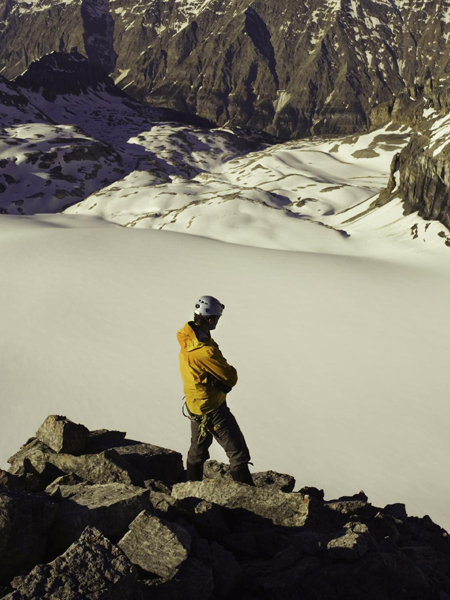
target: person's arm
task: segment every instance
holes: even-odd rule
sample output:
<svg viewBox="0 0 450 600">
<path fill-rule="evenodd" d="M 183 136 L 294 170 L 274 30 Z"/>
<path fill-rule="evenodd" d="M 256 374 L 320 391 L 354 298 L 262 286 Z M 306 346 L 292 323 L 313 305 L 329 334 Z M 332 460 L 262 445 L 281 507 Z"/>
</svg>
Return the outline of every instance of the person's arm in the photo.
<svg viewBox="0 0 450 600">
<path fill-rule="evenodd" d="M 236 369 L 233 366 L 229 365 L 219 349 L 214 347 L 209 347 L 206 356 L 202 361 L 202 366 L 220 382 L 231 388 L 235 386 L 238 378 Z"/>
</svg>

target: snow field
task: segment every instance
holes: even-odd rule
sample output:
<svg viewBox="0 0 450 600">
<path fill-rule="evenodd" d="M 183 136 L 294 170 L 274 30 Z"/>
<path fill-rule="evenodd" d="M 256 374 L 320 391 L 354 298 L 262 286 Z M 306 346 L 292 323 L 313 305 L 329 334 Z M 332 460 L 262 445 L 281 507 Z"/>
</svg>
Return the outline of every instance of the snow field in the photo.
<svg viewBox="0 0 450 600">
<path fill-rule="evenodd" d="M 450 293 L 447 253 L 440 247 L 417 254 L 401 246 L 382 259 L 260 249 L 167 232 L 122 228 L 99 219 L 65 215 L 31 217 L 3 216 L 0 222 L 0 247 L 4 285 L 0 287 L 0 308 L 3 315 L 0 350 L 3 372 L 1 464 L 29 438 L 48 414 L 62 414 L 93 429 L 103 427 L 126 430 L 130 437 L 178 450 L 185 455 L 189 441 L 189 423 L 181 415 L 182 386 L 178 370 L 177 330 L 192 317 L 191 308 L 200 294 L 214 294 L 222 300 L 227 308 L 214 336 L 226 356 L 239 372 L 239 381 L 228 400 L 246 436 L 256 470 L 273 469 L 295 475 L 298 487 L 306 485 L 324 488 L 327 499 L 364 490 L 374 505 L 405 501 L 409 515 L 428 515 L 448 530 L 449 469 L 448 408 L 445 376 L 450 345 L 446 331 Z M 219 446 L 213 447 L 212 458 L 226 460 Z"/>
</svg>

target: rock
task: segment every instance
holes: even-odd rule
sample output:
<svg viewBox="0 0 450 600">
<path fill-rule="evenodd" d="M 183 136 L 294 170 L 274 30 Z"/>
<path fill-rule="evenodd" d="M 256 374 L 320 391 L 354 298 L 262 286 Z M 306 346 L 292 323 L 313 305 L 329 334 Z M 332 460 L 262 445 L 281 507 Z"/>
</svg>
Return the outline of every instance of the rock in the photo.
<svg viewBox="0 0 450 600">
<path fill-rule="evenodd" d="M 80 483 L 84 483 L 81 477 L 80 477 L 74 473 L 69 473 L 58 478 L 45 488 L 45 491 L 48 495 L 53 497 L 53 499 L 58 500 L 62 499 L 61 490 L 63 487 L 65 488 L 76 485 Z"/>
<path fill-rule="evenodd" d="M 129 530 L 117 544 L 128 557 L 132 563 L 139 566 L 145 571 L 158 575 L 168 581 L 176 576 L 182 563 L 188 558 L 191 545 L 191 537 L 186 530 L 174 523 L 170 523 L 150 514 L 146 511 L 142 511 L 129 526 Z"/>
<path fill-rule="evenodd" d="M 345 532 L 337 538 L 330 540 L 327 545 L 327 553 L 331 558 L 351 561 L 362 557 L 369 549 L 372 542 L 368 528 L 364 523 L 352 523 L 345 525 Z"/>
<path fill-rule="evenodd" d="M 59 492 L 53 496 L 61 498 L 58 507 L 58 512 L 50 531 L 49 544 L 54 556 L 64 550 L 79 537 L 86 526 L 94 526 L 109 537 L 117 538 L 125 533 L 129 524 L 133 521 L 138 514 L 147 507 L 149 495 L 148 490 L 119 483 L 89 485 L 84 483 L 68 486 L 59 486 Z"/>
<path fill-rule="evenodd" d="M 181 566 L 176 577 L 168 581 L 163 581 L 144 579 L 139 582 L 139 592 L 135 600 L 209 600 L 214 590 L 214 583 L 211 569 L 195 558 L 188 558 Z"/>
<path fill-rule="evenodd" d="M 246 560 L 245 559 L 257 557 L 257 546 L 255 536 L 250 532 L 233 532 L 221 538 L 221 544 L 238 558 Z"/>
<path fill-rule="evenodd" d="M 36 437 L 42 442 L 58 453 L 79 454 L 85 449 L 89 431 L 84 425 L 76 424 L 63 416 L 52 415 L 48 416 L 37 432 Z"/>
<path fill-rule="evenodd" d="M 101 429 L 99 430 L 93 430 L 89 432 L 87 441 L 86 448 L 89 453 L 97 453 L 102 451 L 119 445 L 126 436 L 126 432 L 124 432 L 113 430 Z"/>
<path fill-rule="evenodd" d="M 29 461 L 28 460 L 26 466 L 21 474 L 12 474 L 0 468 L 0 484 L 15 490 L 31 492 L 41 491 L 45 487 L 41 480 Z"/>
<path fill-rule="evenodd" d="M 278 473 L 274 471 L 266 471 L 262 472 L 251 473 L 253 480 L 256 487 L 271 487 L 286 492 L 292 492 L 295 486 L 295 478 L 289 475 Z M 232 482 L 233 480 L 230 473 L 230 466 L 211 459 L 204 464 L 204 479 L 221 479 Z"/>
<path fill-rule="evenodd" d="M 234 556 L 220 545 L 215 542 L 209 543 L 200 537 L 195 543 L 195 554 L 203 563 L 212 569 L 214 585 L 214 598 L 221 599 L 229 598 L 238 587 L 242 579 L 243 573 L 242 569 Z"/>
<path fill-rule="evenodd" d="M 90 434 L 86 453 L 97 454 L 100 452 L 109 450 L 115 452 L 124 459 L 134 468 L 143 474 L 145 480 L 149 480 L 162 481 L 170 483 L 178 482 L 182 479 L 184 472 L 182 455 L 178 452 L 150 444 L 144 443 L 125 438 L 126 433 L 106 430 L 100 430 Z"/>
<path fill-rule="evenodd" d="M 74 473 L 83 480 L 91 483 L 104 484 L 114 482 L 132 485 L 143 485 L 145 477 L 112 448 L 96 454 L 85 454 L 78 456 L 62 453 L 57 453 L 51 449 L 47 445 L 35 438 L 22 447 L 19 451 L 8 460 L 11 465 L 12 474 L 20 473 L 27 458 L 37 472 L 48 485 L 57 478 L 65 474 Z"/>
<path fill-rule="evenodd" d="M 195 506 L 193 515 L 196 528 L 197 528 L 202 535 L 208 538 L 210 537 L 219 539 L 230 532 L 229 528 L 225 520 L 221 509 L 218 505 L 211 502 L 201 501 Z"/>
<path fill-rule="evenodd" d="M 263 472 L 257 472 L 252 475 L 255 486 L 260 487 L 267 487 L 276 489 L 287 493 L 292 492 L 295 486 L 295 478 L 287 474 L 283 474 L 270 470 Z"/>
<path fill-rule="evenodd" d="M 324 537 L 321 535 L 313 531 L 302 531 L 288 538 L 287 543 L 295 548 L 296 551 L 305 556 L 317 556 L 321 550 Z"/>
<path fill-rule="evenodd" d="M 16 591 L 6 596 L 6 600 L 36 600 L 43 599 L 48 600 L 57 598 L 61 600 L 87 599 L 92 600 L 134 600 L 136 590 L 137 572 L 122 552 L 107 539 L 101 532 L 94 528 L 88 527 L 83 532 L 79 539 L 62 555 L 50 563 L 36 566 L 29 574 L 16 584 Z"/>
<path fill-rule="evenodd" d="M 183 477 L 184 471 L 182 455 L 177 452 L 150 444 L 135 442 L 131 440 L 124 440 L 128 444 L 114 446 L 114 450 L 130 464 L 145 476 L 145 479 L 152 479 L 172 483 L 180 481 Z"/>
<path fill-rule="evenodd" d="M 9 582 L 12 577 L 22 571 L 27 571 L 42 559 L 46 546 L 50 525 L 54 521 L 57 511 L 57 505 L 45 497 L 13 490 L 0 484 L 0 584 Z"/>
<path fill-rule="evenodd" d="M 235 483 L 229 483 L 217 480 L 205 480 L 201 482 L 190 482 L 178 484 L 173 487 L 172 496 L 177 499 L 193 497 L 199 498 L 229 509 L 242 509 L 260 517 L 274 524 L 289 527 L 302 527 L 307 523 L 313 522 L 317 518 L 318 504 L 299 493 L 286 493 L 272 489 L 252 487 Z"/>
</svg>

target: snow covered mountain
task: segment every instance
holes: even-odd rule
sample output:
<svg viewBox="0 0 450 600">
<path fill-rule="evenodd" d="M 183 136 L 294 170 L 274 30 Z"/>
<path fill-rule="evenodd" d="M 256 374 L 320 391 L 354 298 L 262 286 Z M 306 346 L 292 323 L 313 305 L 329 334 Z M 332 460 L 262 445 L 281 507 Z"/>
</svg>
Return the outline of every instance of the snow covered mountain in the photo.
<svg viewBox="0 0 450 600">
<path fill-rule="evenodd" d="M 385 124 L 392 117 L 401 120 L 420 98 L 427 98 L 437 108 L 448 104 L 450 12 L 449 0 L 369 0 L 363 3 L 352 0 L 310 0 L 300 3 L 290 0 L 232 0 L 225 5 L 221 0 L 139 0 L 64 0 L 0 0 L 0 72 L 9 79 L 17 77 L 35 60 L 53 51 L 71 51 L 74 47 L 112 74 L 117 84 L 133 96 L 156 105 L 198 114 L 222 126 L 251 126 L 284 138 L 298 137 L 307 134 L 348 134 Z"/>
<path fill-rule="evenodd" d="M 404 163 L 402 148 L 410 154 L 412 128 L 395 122 L 363 135 L 316 138 L 278 144 L 269 135 L 246 129 L 212 128 L 206 120 L 168 110 L 151 108 L 127 96 L 102 70 L 77 53 L 53 53 L 32 64 L 28 70 L 13 83 L 2 80 L 2 123 L 0 147 L 0 211 L 10 214 L 31 214 L 66 210 L 70 213 L 97 216 L 124 226 L 173 230 L 259 247 L 327 252 L 332 248 L 342 254 L 359 253 L 358 237 L 363 245 L 382 231 L 403 240 L 419 239 L 441 244 L 449 240 L 448 230 L 438 225 L 431 227 L 417 215 L 440 220 L 445 226 L 448 212 L 445 202 L 441 211 L 430 213 L 423 198 L 415 205 L 407 202 L 408 189 L 417 189 L 404 173 L 399 176 L 402 183 L 397 191 L 393 173 L 387 190 L 390 172 Z M 438 116 L 422 102 L 420 121 L 431 128 Z M 403 219 L 402 210 L 412 215 Z M 435 150 L 439 155 L 445 144 Z"/>
</svg>

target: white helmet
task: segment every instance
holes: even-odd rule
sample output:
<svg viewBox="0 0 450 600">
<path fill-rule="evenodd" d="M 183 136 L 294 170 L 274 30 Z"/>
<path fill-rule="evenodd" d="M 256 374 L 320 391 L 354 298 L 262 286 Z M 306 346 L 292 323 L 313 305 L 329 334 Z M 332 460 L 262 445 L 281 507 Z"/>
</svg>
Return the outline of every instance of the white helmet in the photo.
<svg viewBox="0 0 450 600">
<path fill-rule="evenodd" d="M 207 316 L 221 316 L 225 306 L 221 303 L 215 298 L 211 296 L 201 296 L 195 305 L 194 313 L 198 315 Z"/>
</svg>

